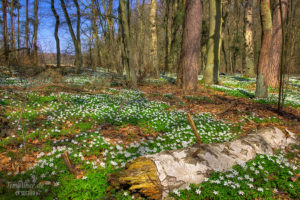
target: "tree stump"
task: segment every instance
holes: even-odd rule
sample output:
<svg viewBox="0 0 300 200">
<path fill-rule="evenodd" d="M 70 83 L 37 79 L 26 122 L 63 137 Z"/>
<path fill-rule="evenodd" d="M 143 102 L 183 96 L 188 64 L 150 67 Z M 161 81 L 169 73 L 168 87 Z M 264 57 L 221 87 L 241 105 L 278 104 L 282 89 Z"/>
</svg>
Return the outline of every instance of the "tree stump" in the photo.
<svg viewBox="0 0 300 200">
<path fill-rule="evenodd" d="M 229 170 L 234 164 L 241 164 L 255 158 L 257 154 L 263 154 L 272 155 L 278 149 L 287 147 L 290 144 L 297 144 L 298 142 L 295 134 L 288 132 L 290 134 L 287 135 L 277 128 L 266 128 L 252 133 L 233 141 L 224 143 L 196 144 L 191 147 L 169 151 L 163 151 L 156 154 L 140 157 L 128 163 L 123 171 L 110 175 L 109 179 L 111 186 L 119 188 L 125 186 L 129 187 L 130 191 L 138 192 L 150 199 L 163 199 L 170 192 L 176 188 L 182 189 L 192 183 L 198 184 L 204 181 L 214 171 L 218 171 L 223 172 Z"/>
</svg>

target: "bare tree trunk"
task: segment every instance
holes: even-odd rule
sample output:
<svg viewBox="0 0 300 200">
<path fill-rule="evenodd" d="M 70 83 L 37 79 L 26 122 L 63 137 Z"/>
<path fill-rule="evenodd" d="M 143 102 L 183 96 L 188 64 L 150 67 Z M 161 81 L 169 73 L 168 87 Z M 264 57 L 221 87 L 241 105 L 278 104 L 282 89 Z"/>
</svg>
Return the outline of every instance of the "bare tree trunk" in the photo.
<svg viewBox="0 0 300 200">
<path fill-rule="evenodd" d="M 80 31 L 81 19 L 81 15 L 80 8 L 78 2 L 78 0 L 73 0 L 76 7 L 77 21 L 76 28 L 77 40 L 76 38 L 77 42 L 77 59 L 76 59 L 78 63 L 77 66 L 76 72 L 79 73 L 80 73 L 80 72 L 82 68 L 83 62 L 83 58 L 81 50 L 81 35 Z"/>
<path fill-rule="evenodd" d="M 209 84 L 218 84 L 219 80 L 218 79 L 219 75 L 220 55 L 222 24 L 221 19 L 222 21 L 221 15 L 222 17 L 222 7 L 221 0 L 210 0 L 209 3 L 209 38 L 208 43 L 207 60 L 204 72 L 203 79 L 204 83 Z"/>
<path fill-rule="evenodd" d="M 5 61 L 7 65 L 9 61 L 9 52 L 8 39 L 7 22 L 7 2 L 8 4 L 7 0 L 2 0 L 2 4 L 3 20 L 3 35 L 4 49 Z"/>
<path fill-rule="evenodd" d="M 259 57 L 257 71 L 258 71 L 257 75 L 256 86 L 256 97 L 261 98 L 266 98 L 268 95 L 268 85 L 266 79 L 269 73 L 273 73 L 269 71 L 270 61 L 270 53 L 272 34 L 272 23 L 270 7 L 270 0 L 260 0 L 260 10 L 261 16 L 262 30 L 261 49 Z"/>
<path fill-rule="evenodd" d="M 11 39 L 10 37 L 11 45 L 11 49 L 16 49 L 15 37 L 14 24 L 14 1 L 11 0 L 10 9 L 10 13 L 11 29 Z"/>
<path fill-rule="evenodd" d="M 26 43 L 27 55 L 29 58 L 30 54 L 29 39 L 29 0 L 26 0 L 26 22 L 25 26 L 26 32 L 25 39 Z"/>
<path fill-rule="evenodd" d="M 81 69 L 82 65 L 82 58 L 80 41 L 77 40 L 80 39 L 80 21 L 78 23 L 78 19 L 80 19 L 80 11 L 81 10 L 77 9 L 77 35 L 78 33 L 77 38 L 72 27 L 71 21 L 68 13 L 66 7 L 64 0 L 60 0 L 62 9 L 63 9 L 64 14 L 68 25 L 69 31 L 71 35 L 75 50 L 75 56 L 76 72 L 79 73 Z M 73 1 L 76 2 L 74 1 L 78 2 L 76 0 Z M 79 16 L 78 14 L 79 11 Z M 77 4 L 78 6 L 78 3 Z"/>
<path fill-rule="evenodd" d="M 57 66 L 60 70 L 60 57 L 61 59 L 60 52 L 60 43 L 58 33 L 59 24 L 60 24 L 59 16 L 56 11 L 55 8 L 54 4 L 54 0 L 51 0 L 51 9 L 56 20 L 55 27 L 54 35 L 55 37 L 56 43 L 57 59 Z"/>
<path fill-rule="evenodd" d="M 180 72 L 178 76 L 178 80 L 182 79 L 183 80 L 178 82 L 178 86 L 186 90 L 196 90 L 198 81 L 199 63 L 200 45 L 202 26 L 202 2 L 198 0 L 187 0 L 187 4 L 185 13 L 185 17 L 183 35 L 183 39 L 180 58 L 179 68 L 182 72 L 182 77 L 180 77 L 181 73 Z"/>
<path fill-rule="evenodd" d="M 126 55 L 126 60 L 128 68 L 129 68 L 131 87 L 136 88 L 137 88 L 137 80 L 136 75 L 135 68 L 132 62 L 132 58 L 131 45 L 129 33 L 130 33 L 129 28 L 128 19 L 126 15 L 125 8 L 125 0 L 119 0 L 120 18 L 122 28 L 122 35 L 124 46 L 124 51 Z"/>
<path fill-rule="evenodd" d="M 169 19 L 170 11 L 169 13 L 170 9 L 170 0 L 166 0 L 166 4 L 165 19 L 165 62 L 164 73 L 169 71 L 169 39 L 170 41 L 169 36 Z"/>
<path fill-rule="evenodd" d="M 149 15 L 150 23 L 151 40 L 150 45 L 150 59 L 152 62 L 152 66 L 154 69 L 155 73 L 155 77 L 158 78 L 160 77 L 157 54 L 157 41 L 156 24 L 156 20 L 157 4 L 157 0 L 151 0 L 150 11 L 150 17 Z"/>
<path fill-rule="evenodd" d="M 297 138 L 296 134 L 290 133 L 288 137 L 279 129 L 275 128 L 266 128 L 250 134 L 233 141 L 224 143 L 200 144 L 196 144 L 191 147 L 169 151 L 163 151 L 159 153 L 140 157 L 128 163 L 125 169 L 118 173 L 112 174 L 109 178 L 110 184 L 116 186 L 129 186 L 129 190 L 134 191 L 138 191 L 149 198 L 158 200 L 166 197 L 168 193 L 178 188 L 183 189 L 192 184 L 198 184 L 204 181 L 214 171 L 224 172 L 230 169 L 237 164 L 243 164 L 248 161 L 254 159 L 259 154 L 273 155 L 278 149 L 286 147 L 291 144 L 298 144 Z"/>
<path fill-rule="evenodd" d="M 93 66 L 93 70 L 96 71 L 96 67 L 99 66 L 100 62 L 100 49 L 98 33 L 97 23 L 97 19 L 98 19 L 96 14 L 95 5 L 95 0 L 92 0 L 92 26 L 95 43 L 94 50 L 95 61 Z"/>
<path fill-rule="evenodd" d="M 18 23 L 17 21 L 18 25 L 18 29 L 17 31 L 18 33 L 17 38 L 18 50 L 20 47 L 20 7 L 19 0 L 17 2 L 18 13 L 17 17 L 18 19 Z"/>
<path fill-rule="evenodd" d="M 270 67 L 269 71 L 272 72 L 266 77 L 267 85 L 273 87 L 277 87 L 279 82 L 279 76 L 280 60 L 281 56 L 282 36 L 282 24 L 280 14 L 280 5 L 279 0 L 275 0 L 275 4 L 273 9 L 272 26 L 272 46 L 270 56 Z M 288 6 L 288 0 L 282 0 L 283 19 L 284 19 L 283 23 L 285 23 L 286 22 Z"/>
<path fill-rule="evenodd" d="M 244 24 L 245 22 L 244 28 L 245 48 L 245 75 L 249 77 L 255 77 L 254 64 L 254 50 L 253 31 L 253 0 L 247 0 L 246 2 L 244 20 Z"/>
<path fill-rule="evenodd" d="M 35 0 L 34 3 L 34 14 L 35 18 L 34 29 L 34 34 L 33 38 L 34 42 L 33 44 L 34 48 L 33 53 L 33 59 L 34 65 L 37 65 L 38 63 L 38 49 L 37 42 L 38 26 L 39 23 L 38 18 L 38 0 Z"/>
</svg>

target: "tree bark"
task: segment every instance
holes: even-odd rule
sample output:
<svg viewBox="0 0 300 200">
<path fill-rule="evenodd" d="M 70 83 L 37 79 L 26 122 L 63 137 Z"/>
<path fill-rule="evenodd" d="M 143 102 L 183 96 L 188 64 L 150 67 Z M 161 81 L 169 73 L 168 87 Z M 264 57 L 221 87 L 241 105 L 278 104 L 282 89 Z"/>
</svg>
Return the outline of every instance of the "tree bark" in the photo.
<svg viewBox="0 0 300 200">
<path fill-rule="evenodd" d="M 221 19 L 222 13 L 222 7 L 221 0 L 210 0 L 209 3 L 209 38 L 208 43 L 207 60 L 206 65 L 204 71 L 203 79 L 204 83 L 209 84 L 218 84 L 219 80 L 219 75 L 220 55 L 221 43 L 222 21 L 222 17 Z"/>
<path fill-rule="evenodd" d="M 2 0 L 2 4 L 3 20 L 3 36 L 4 48 L 5 62 L 8 63 L 9 61 L 9 50 L 8 39 L 7 22 L 7 2 L 8 4 L 7 0 Z"/>
<path fill-rule="evenodd" d="M 75 0 L 74 1 L 77 11 L 77 36 L 75 35 L 71 22 L 69 15 L 67 11 L 66 6 L 64 0 L 60 0 L 61 4 L 68 26 L 74 46 L 75 50 L 75 56 L 76 72 L 79 73 L 82 67 L 82 56 L 81 52 L 80 35 L 80 10 L 78 4 L 79 3 Z"/>
<path fill-rule="evenodd" d="M 20 5 L 19 0 L 17 1 L 17 5 L 18 10 L 17 19 L 18 26 L 17 35 L 18 33 L 17 37 L 17 41 L 18 49 L 20 48 Z"/>
<path fill-rule="evenodd" d="M 279 79 L 279 72 L 280 64 L 282 40 L 282 25 L 280 14 L 280 5 L 279 0 L 276 0 L 274 6 L 273 10 L 272 25 L 272 46 L 270 56 L 270 68 L 269 70 L 270 72 L 266 78 L 266 79 L 268 86 L 275 87 L 273 88 L 278 87 Z M 281 2 L 283 13 L 283 23 L 285 23 L 286 22 L 288 6 L 288 0 L 282 0 Z"/>
<path fill-rule="evenodd" d="M 25 40 L 27 52 L 27 55 L 29 58 L 30 54 L 29 39 L 29 0 L 26 0 L 26 19 L 25 30 L 26 28 Z"/>
<path fill-rule="evenodd" d="M 157 0 L 151 0 L 150 11 L 149 22 L 150 20 L 150 30 L 151 34 L 150 49 L 150 58 L 152 65 L 153 68 L 155 72 L 155 77 L 158 78 L 160 77 L 159 70 L 158 62 L 157 57 L 157 39 L 156 26 L 156 22 L 157 4 Z"/>
<path fill-rule="evenodd" d="M 109 178 L 110 184 L 119 187 L 125 185 L 129 186 L 129 190 L 137 190 L 151 199 L 161 199 L 167 196 L 167 194 L 177 188 L 182 189 L 186 188 L 190 183 L 197 184 L 202 182 L 210 176 L 211 172 L 216 171 L 224 172 L 230 169 L 235 165 L 244 163 L 254 158 L 259 154 L 271 155 L 275 153 L 282 147 L 286 147 L 291 144 L 297 144 L 298 142 L 295 134 L 289 132 L 289 138 L 279 129 L 275 128 L 266 128 L 250 134 L 233 141 L 224 143 L 200 144 L 196 144 L 191 147 L 169 151 L 163 151 L 156 154 L 140 157 L 128 163 L 123 171 L 113 174 Z"/>
<path fill-rule="evenodd" d="M 178 82 L 179 86 L 185 90 L 196 90 L 198 81 L 199 63 L 200 45 L 202 26 L 202 4 L 200 0 L 188 0 L 187 3 L 185 14 L 184 28 L 183 35 L 183 39 L 180 58 L 179 67 L 179 72 L 177 76 L 177 80 L 183 80 Z"/>
<path fill-rule="evenodd" d="M 56 44 L 57 60 L 57 66 L 60 70 L 60 62 L 61 64 L 60 60 L 61 56 L 60 55 L 60 43 L 58 34 L 58 30 L 60 22 L 59 16 L 56 11 L 55 8 L 54 4 L 54 0 L 51 0 L 51 9 L 55 18 L 56 21 L 55 26 L 54 37 L 55 35 Z"/>
<path fill-rule="evenodd" d="M 121 16 L 120 16 L 122 35 L 124 47 L 125 57 L 126 55 L 125 61 L 127 62 L 126 65 L 128 66 L 130 75 L 129 73 L 127 76 L 127 78 L 129 74 L 129 76 L 131 84 L 131 87 L 136 88 L 137 88 L 137 80 L 136 75 L 135 68 L 132 62 L 132 58 L 131 45 L 129 33 L 129 26 L 125 10 L 125 0 L 119 0 L 119 7 Z"/>
<path fill-rule="evenodd" d="M 253 0 L 247 0 L 246 3 L 245 8 L 244 21 L 245 25 L 244 25 L 245 51 L 245 75 L 249 77 L 255 77 L 254 64 L 254 50 L 253 31 Z"/>
<path fill-rule="evenodd" d="M 270 7 L 270 0 L 260 0 L 260 11 L 261 15 L 262 33 L 261 45 L 261 49 L 259 57 L 257 71 L 256 88 L 256 92 L 255 96 L 259 98 L 266 98 L 268 95 L 268 84 L 266 80 L 266 78 L 270 72 L 269 68 L 270 64 L 270 53 L 272 34 L 272 23 Z"/>
<path fill-rule="evenodd" d="M 15 1 L 11 0 L 10 5 L 10 13 L 11 29 L 11 39 L 10 37 L 11 45 L 11 49 L 16 49 L 15 35 L 14 26 L 14 2 Z"/>
<path fill-rule="evenodd" d="M 96 67 L 99 66 L 100 62 L 100 46 L 98 34 L 97 21 L 97 17 L 95 7 L 95 0 L 92 0 L 92 24 L 93 34 L 95 42 L 94 51 L 95 60 L 93 68 L 94 71 L 96 71 Z"/>
<path fill-rule="evenodd" d="M 169 37 L 170 39 L 169 34 L 169 23 L 170 7 L 170 0 L 166 0 L 166 4 L 165 19 L 164 18 L 165 22 L 165 62 L 164 73 L 169 71 Z"/>
<path fill-rule="evenodd" d="M 34 18 L 35 16 L 34 26 L 33 45 L 33 62 L 35 66 L 38 64 L 38 49 L 37 42 L 38 26 L 39 23 L 38 18 L 38 0 L 35 0 L 34 3 Z"/>
</svg>

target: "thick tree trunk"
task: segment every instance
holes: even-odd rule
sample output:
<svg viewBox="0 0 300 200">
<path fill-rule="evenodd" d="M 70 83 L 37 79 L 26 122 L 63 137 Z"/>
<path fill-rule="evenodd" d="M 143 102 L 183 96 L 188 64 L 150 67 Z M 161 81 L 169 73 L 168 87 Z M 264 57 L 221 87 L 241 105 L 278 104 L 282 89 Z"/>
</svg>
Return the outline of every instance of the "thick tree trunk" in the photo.
<svg viewBox="0 0 300 200">
<path fill-rule="evenodd" d="M 51 0 L 51 9 L 56 20 L 55 27 L 54 35 L 55 37 L 56 43 L 57 59 L 57 67 L 60 68 L 60 57 L 61 59 L 60 52 L 60 43 L 58 33 L 59 24 L 60 24 L 59 16 L 56 11 L 55 8 L 54 4 L 54 0 Z"/>
<path fill-rule="evenodd" d="M 157 4 L 157 0 L 151 0 L 150 10 L 150 14 L 149 18 L 150 24 L 151 40 L 150 43 L 150 58 L 152 66 L 155 72 L 155 77 L 158 78 L 160 77 L 157 54 L 157 41 L 156 24 L 156 20 Z"/>
<path fill-rule="evenodd" d="M 277 87 L 279 82 L 279 72 L 280 64 L 282 40 L 282 25 L 280 13 L 280 5 L 279 0 L 276 0 L 274 6 L 273 10 L 272 25 L 272 46 L 270 56 L 270 67 L 269 72 L 270 72 L 266 78 L 266 79 L 268 86 Z M 288 0 L 283 0 L 281 1 L 283 13 L 283 23 L 285 23 L 287 17 L 288 5 Z"/>
<path fill-rule="evenodd" d="M 178 80 L 181 79 L 183 80 L 178 82 L 179 86 L 185 90 L 196 90 L 198 81 L 199 63 L 200 45 L 202 26 L 202 5 L 201 1 L 197 0 L 188 0 L 187 3 L 185 14 L 184 28 L 183 35 L 183 41 L 182 45 L 180 58 L 179 69 L 181 71 L 178 75 Z M 182 78 L 181 76 L 182 73 Z"/>
<path fill-rule="evenodd" d="M 82 68 L 83 62 L 83 58 L 81 50 L 81 35 L 80 31 L 81 21 L 81 13 L 79 5 L 77 0 L 73 0 L 74 3 L 76 7 L 77 20 L 76 29 L 77 39 L 76 37 L 77 43 L 77 52 L 76 61 L 77 59 L 76 63 L 79 62 L 77 65 L 77 70 L 76 68 L 77 73 L 81 73 L 80 72 Z"/>
<path fill-rule="evenodd" d="M 147 196 L 151 199 L 161 199 L 167 196 L 167 194 L 176 188 L 182 189 L 192 183 L 198 184 L 204 181 L 214 171 L 224 172 L 230 169 L 234 165 L 244 163 L 255 158 L 257 154 L 264 154 L 271 155 L 282 147 L 286 147 L 290 144 L 297 143 L 296 135 L 289 132 L 289 138 L 280 129 L 274 128 L 267 128 L 233 141 L 224 143 L 200 144 L 196 144 L 192 147 L 169 151 L 163 151 L 157 154 L 149 155 L 138 158 L 126 164 L 126 168 L 121 172 L 111 175 L 109 180 L 111 184 L 119 187 L 123 185 L 130 186 L 129 190 L 139 190 L 142 194 Z"/>
<path fill-rule="evenodd" d="M 261 15 L 262 33 L 261 45 L 261 49 L 259 57 L 257 71 L 256 88 L 256 92 L 255 96 L 259 98 L 266 98 L 268 95 L 268 85 L 266 79 L 270 72 L 271 73 L 269 69 L 270 63 L 270 53 L 272 34 L 272 23 L 270 7 L 270 0 L 260 0 L 260 11 Z"/>
<path fill-rule="evenodd" d="M 37 42 L 38 26 L 39 23 L 38 18 L 38 0 L 35 0 L 34 3 L 34 18 L 35 16 L 34 26 L 33 45 L 33 61 L 34 65 L 37 65 L 38 63 L 38 49 Z"/>
<path fill-rule="evenodd" d="M 222 13 L 222 5 L 221 0 L 210 0 L 209 3 L 209 38 L 208 43 L 207 60 L 204 72 L 203 79 L 204 83 L 209 84 L 218 84 L 219 80 L 219 76 L 220 54 L 221 39 L 222 25 L 222 17 L 221 19 Z"/>
<path fill-rule="evenodd" d="M 169 32 L 170 32 L 169 29 L 169 22 L 170 0 L 166 0 L 166 4 L 165 19 L 164 17 L 165 23 L 165 60 L 164 73 L 169 71 L 169 37 L 170 39 Z"/>
<path fill-rule="evenodd" d="M 245 75 L 249 77 L 255 77 L 254 64 L 254 50 L 253 31 L 253 0 L 247 0 L 246 2 L 244 20 L 244 24 L 245 22 L 244 28 L 245 48 Z"/>
<path fill-rule="evenodd" d="M 123 42 L 124 46 L 124 50 L 126 58 L 127 65 L 129 69 L 129 73 L 131 73 L 127 75 L 127 77 L 130 76 L 131 87 L 136 88 L 137 88 L 137 80 L 136 75 L 135 68 L 132 61 L 131 43 L 129 33 L 129 29 L 128 18 L 126 17 L 125 6 L 125 0 L 119 0 L 119 6 L 121 17 L 120 15 L 121 21 L 120 19 L 121 23 L 122 29 L 121 27 L 122 33 Z"/>
<path fill-rule="evenodd" d="M 8 39 L 7 22 L 7 2 L 8 4 L 7 0 L 2 0 L 2 4 L 3 20 L 3 34 L 4 50 L 5 59 L 6 65 L 9 61 L 9 52 Z"/>
</svg>

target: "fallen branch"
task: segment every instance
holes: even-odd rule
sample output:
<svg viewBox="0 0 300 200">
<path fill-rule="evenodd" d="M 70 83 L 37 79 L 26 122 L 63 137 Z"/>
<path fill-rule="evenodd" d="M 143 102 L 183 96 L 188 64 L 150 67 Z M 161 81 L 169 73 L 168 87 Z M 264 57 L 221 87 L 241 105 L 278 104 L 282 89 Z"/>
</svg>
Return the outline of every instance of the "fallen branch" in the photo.
<svg viewBox="0 0 300 200">
<path fill-rule="evenodd" d="M 70 159 L 67 151 L 65 151 L 65 152 L 61 154 L 61 157 L 66 165 L 69 171 L 76 176 L 77 173 L 76 172 L 75 167 L 72 163 Z"/>
<path fill-rule="evenodd" d="M 196 138 L 196 142 L 199 144 L 201 144 L 201 138 L 197 130 L 194 122 L 190 114 L 188 112 L 187 117 L 188 119 L 192 129 Z"/>
<path fill-rule="evenodd" d="M 115 174 L 110 175 L 109 179 L 111 186 L 117 187 L 127 186 L 132 191 L 138 191 L 149 198 L 158 200 L 167 196 L 167 194 L 176 188 L 182 189 L 192 183 L 198 184 L 204 181 L 214 171 L 219 171 L 223 172 L 229 170 L 234 164 L 241 164 L 255 158 L 257 154 L 264 154 L 271 155 L 277 151 L 280 147 L 286 147 L 290 144 L 298 142 L 296 136 L 290 132 L 291 137 L 287 137 L 280 129 L 274 128 L 266 128 L 252 133 L 233 141 L 224 143 L 200 144 L 196 144 L 192 147 L 169 151 L 163 151 L 156 154 L 140 157 L 128 163 L 125 169 Z"/>
</svg>

